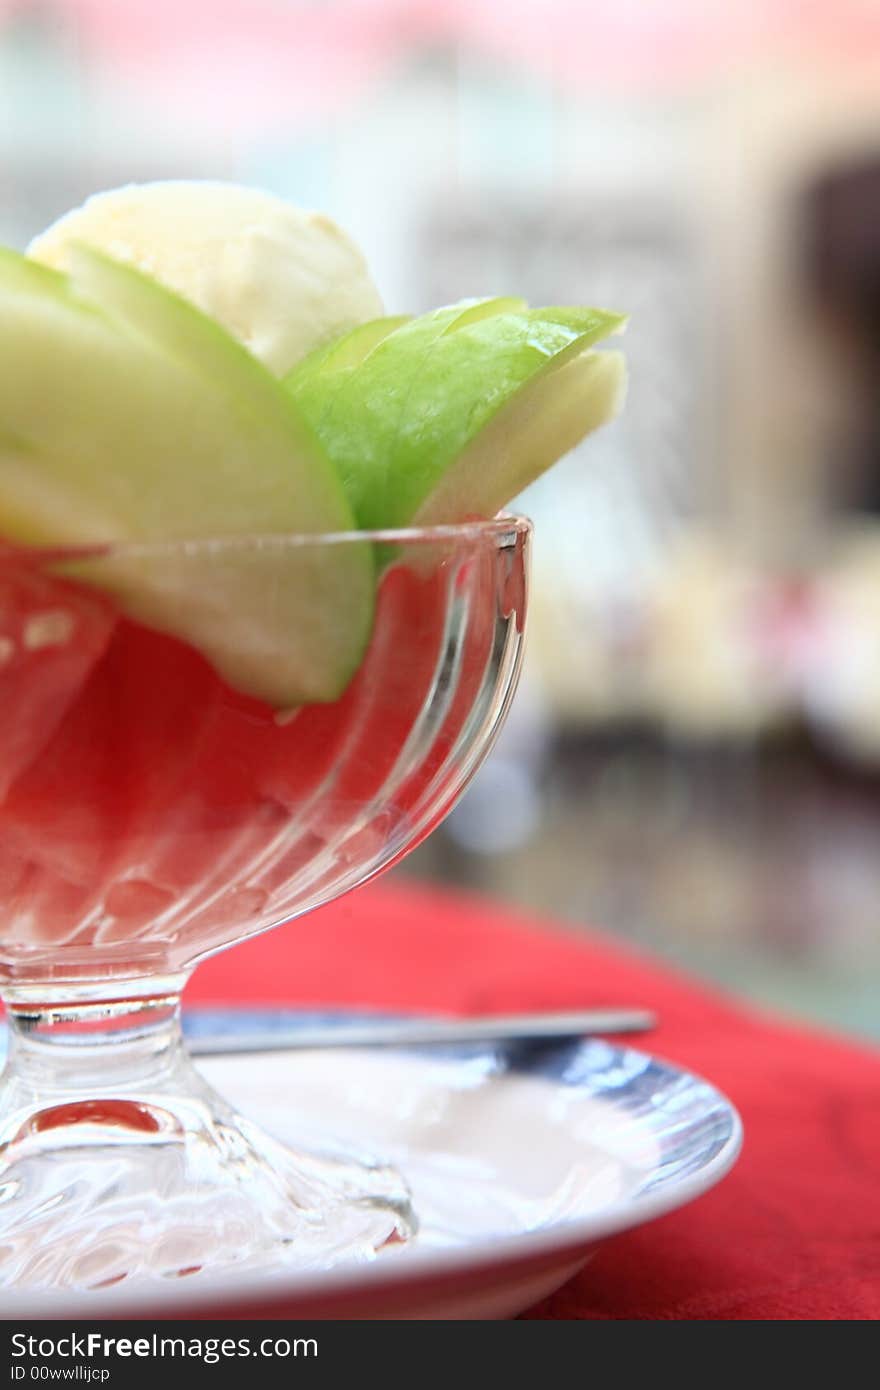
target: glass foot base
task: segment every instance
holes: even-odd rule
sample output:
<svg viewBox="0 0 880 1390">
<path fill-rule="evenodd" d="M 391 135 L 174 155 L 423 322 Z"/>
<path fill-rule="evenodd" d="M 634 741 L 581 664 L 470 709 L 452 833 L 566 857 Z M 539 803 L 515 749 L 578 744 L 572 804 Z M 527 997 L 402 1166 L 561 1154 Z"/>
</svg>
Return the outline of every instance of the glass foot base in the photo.
<svg viewBox="0 0 880 1390">
<path fill-rule="evenodd" d="M 133 1277 L 179 1278 L 210 1270 L 326 1267 L 344 1260 L 364 1260 L 407 1239 L 414 1226 L 406 1185 L 394 1169 L 356 1160 L 291 1151 L 231 1109 L 198 1074 L 176 1039 L 138 1080 L 111 1073 L 125 1070 L 125 1046 L 114 1048 L 110 1075 L 77 1088 L 60 1084 L 56 1054 L 48 1077 L 36 1044 L 37 1069 L 19 1066 L 6 1073 L 0 1085 L 0 1286 L 90 1288 L 106 1286 Z M 82 1083 L 93 1050 L 77 1047 L 76 1073 Z"/>
</svg>

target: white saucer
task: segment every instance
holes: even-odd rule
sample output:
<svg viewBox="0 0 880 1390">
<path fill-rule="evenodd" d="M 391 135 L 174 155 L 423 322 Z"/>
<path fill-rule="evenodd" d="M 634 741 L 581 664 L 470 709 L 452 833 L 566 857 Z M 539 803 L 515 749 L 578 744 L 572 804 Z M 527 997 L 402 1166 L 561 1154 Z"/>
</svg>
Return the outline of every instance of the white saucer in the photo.
<svg viewBox="0 0 880 1390">
<path fill-rule="evenodd" d="M 410 1183 L 421 1230 L 409 1245 L 366 1264 L 258 1275 L 203 1275 L 166 1285 L 123 1284 L 91 1294 L 3 1293 L 3 1318 L 161 1317 L 408 1318 L 510 1318 L 559 1286 L 585 1263 L 598 1241 L 684 1205 L 710 1188 L 731 1168 L 741 1145 L 741 1125 L 731 1104 L 707 1082 L 644 1054 L 596 1040 L 412 1052 L 332 1050 L 204 1060 L 205 1076 L 234 1103 L 281 1138 L 303 1142 L 313 1133 L 331 1134 L 345 1145 L 396 1162 Z"/>
</svg>

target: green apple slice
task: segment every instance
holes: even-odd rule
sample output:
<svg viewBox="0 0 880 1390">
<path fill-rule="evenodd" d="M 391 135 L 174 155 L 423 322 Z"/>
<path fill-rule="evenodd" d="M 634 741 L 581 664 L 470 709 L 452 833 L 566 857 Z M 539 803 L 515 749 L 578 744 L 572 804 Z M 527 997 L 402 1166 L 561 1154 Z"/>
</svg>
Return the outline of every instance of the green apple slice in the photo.
<svg viewBox="0 0 880 1390">
<path fill-rule="evenodd" d="M 539 395 L 532 394 L 530 416 L 541 409 L 536 431 L 544 433 L 546 448 L 536 454 L 533 442 L 506 433 L 507 455 L 502 459 L 489 458 L 476 441 L 497 412 L 515 404 L 521 392 L 552 365 L 556 370 L 623 325 L 622 316 L 595 309 L 547 308 L 504 314 L 470 324 L 438 342 L 411 393 L 389 457 L 383 512 L 397 525 L 432 514 L 433 519 L 459 520 L 468 515 L 492 516 L 525 486 L 561 456 L 556 440 L 557 421 L 549 410 L 543 415 Z M 601 400 L 596 402 L 592 377 L 584 405 L 584 433 L 607 418 L 600 406 L 606 402 L 607 371 L 596 378 Z M 455 512 L 445 516 L 442 501 L 456 498 Z M 612 366 L 612 374 L 623 366 L 618 358 Z M 565 445 L 566 453 L 582 435 Z M 447 476 L 452 468 L 456 479 Z"/>
<path fill-rule="evenodd" d="M 355 670 L 370 634 L 376 569 L 368 544 L 323 545 L 281 542 L 280 534 L 351 530 L 354 518 L 332 467 L 280 383 L 219 326 L 139 273 L 86 252 L 77 259 L 77 282 L 2 250 L 0 273 L 0 534 L 16 542 L 53 546 L 125 543 L 118 553 L 76 567 L 77 578 L 113 591 L 124 612 L 197 646 L 233 686 L 279 707 L 337 698 Z M 262 545 L 246 538 L 269 537 Z"/>
<path fill-rule="evenodd" d="M 622 316 L 599 310 L 547 308 L 500 316 L 468 327 L 439 343 L 411 398 L 391 456 L 384 510 L 398 524 L 460 520 L 469 515 L 492 516 L 592 430 L 614 416 L 620 403 L 624 368 L 622 356 L 592 352 L 592 345 L 624 326 Z M 576 359 L 580 365 L 557 382 L 556 377 Z"/>
<path fill-rule="evenodd" d="M 477 517 L 492 517 L 589 434 L 615 417 L 622 407 L 626 383 L 625 359 L 621 352 L 588 350 L 563 354 L 563 361 L 553 361 L 517 390 L 461 450 L 432 486 L 426 483 L 422 501 L 409 518 L 412 525 L 436 525 Z"/>
<path fill-rule="evenodd" d="M 409 399 L 433 355 L 436 345 L 443 339 L 499 315 L 526 307 L 521 299 L 495 298 L 483 300 L 468 300 L 446 306 L 411 321 L 382 338 L 355 369 L 347 372 L 341 388 L 332 371 L 304 377 L 303 388 L 296 368 L 286 382 L 301 411 L 331 455 L 360 524 L 366 528 L 395 524 L 384 517 L 384 490 L 391 451 L 407 414 Z"/>
<path fill-rule="evenodd" d="M 343 372 L 359 365 L 373 348 L 391 333 L 412 320 L 410 315 L 380 317 L 357 326 L 341 336 L 315 349 L 284 378 L 288 384 L 294 376 L 299 389 L 317 375 L 331 371 Z"/>
<path fill-rule="evenodd" d="M 381 341 L 410 321 L 410 316 L 389 316 L 359 325 L 341 337 L 316 349 L 285 378 L 285 387 L 293 393 L 301 413 L 308 417 L 315 413 L 321 416 L 326 415 L 351 374 Z M 312 409 L 308 402 L 312 394 L 317 394 L 317 405 Z"/>
<path fill-rule="evenodd" d="M 384 339 L 352 374 L 346 386 L 326 413 L 320 408 L 320 376 L 302 405 L 338 469 L 359 521 L 365 527 L 452 522 L 476 515 L 491 516 L 593 429 L 614 416 L 621 402 L 625 372 L 621 354 L 592 352 L 593 344 L 622 328 L 624 317 L 599 309 L 555 308 L 528 310 L 521 304 L 492 313 L 489 301 L 482 314 L 461 315 L 436 332 L 436 315 L 415 321 Z"/>
</svg>

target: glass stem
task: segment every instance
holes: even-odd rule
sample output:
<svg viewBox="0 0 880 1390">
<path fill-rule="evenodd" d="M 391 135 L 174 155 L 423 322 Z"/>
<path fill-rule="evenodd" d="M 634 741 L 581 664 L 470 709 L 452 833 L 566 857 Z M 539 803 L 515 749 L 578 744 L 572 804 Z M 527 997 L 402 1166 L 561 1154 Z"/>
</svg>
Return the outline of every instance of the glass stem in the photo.
<svg viewBox="0 0 880 1390">
<path fill-rule="evenodd" d="M 9 1048 L 0 1100 L 0 1112 L 18 1109 L 24 1103 L 43 1106 L 66 1096 L 105 1096 L 116 1091 L 122 1095 L 144 1089 L 157 1090 L 179 1070 L 185 1056 L 180 1025 L 180 993 L 187 977 L 178 975 L 158 979 L 108 982 L 104 990 L 99 985 L 11 989 L 3 996 L 9 1028 Z"/>
<path fill-rule="evenodd" d="M 344 1153 L 334 1156 L 288 1149 L 217 1095 L 188 1059 L 181 1034 L 179 1001 L 184 976 L 74 986 L 4 987 L 11 1049 L 0 1083 L 0 1286 L 98 1288 L 135 1276 L 170 1278 L 194 1275 L 206 1267 L 263 1269 L 298 1260 L 304 1268 L 377 1251 L 407 1238 L 414 1226 L 407 1185 L 393 1168 Z"/>
</svg>

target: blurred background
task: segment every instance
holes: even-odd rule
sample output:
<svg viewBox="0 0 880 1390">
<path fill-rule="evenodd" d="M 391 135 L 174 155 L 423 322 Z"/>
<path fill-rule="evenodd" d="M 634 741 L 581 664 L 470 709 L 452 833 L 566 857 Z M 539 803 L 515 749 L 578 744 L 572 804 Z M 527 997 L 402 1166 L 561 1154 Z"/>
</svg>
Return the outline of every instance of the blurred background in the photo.
<svg viewBox="0 0 880 1390">
<path fill-rule="evenodd" d="M 0 0 L 0 240 L 17 246 L 92 191 L 134 180 L 199 176 L 249 181 L 333 214 L 359 239 L 392 311 L 417 311 L 466 295 L 523 294 L 536 303 L 591 302 L 629 311 L 630 400 L 624 417 L 556 468 L 521 500 L 538 525 L 530 645 L 522 690 L 500 745 L 449 822 L 398 871 L 473 887 L 551 914 L 577 932 L 595 923 L 766 1004 L 880 1038 L 880 3 L 870 0 L 336 0 Z"/>
</svg>

